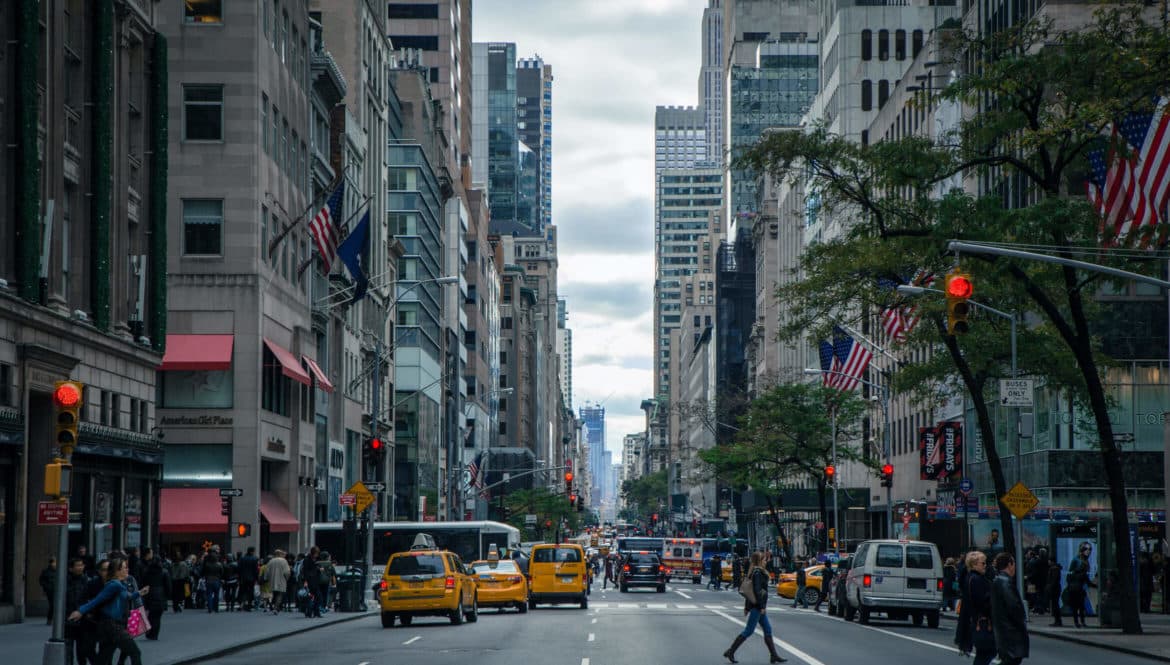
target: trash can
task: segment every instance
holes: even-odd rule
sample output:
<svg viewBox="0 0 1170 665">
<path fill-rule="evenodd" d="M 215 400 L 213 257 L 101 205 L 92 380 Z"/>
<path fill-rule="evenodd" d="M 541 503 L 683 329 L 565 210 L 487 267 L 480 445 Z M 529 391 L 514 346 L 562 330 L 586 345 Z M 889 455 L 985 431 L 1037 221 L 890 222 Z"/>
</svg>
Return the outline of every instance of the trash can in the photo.
<svg viewBox="0 0 1170 665">
<path fill-rule="evenodd" d="M 362 586 L 363 574 L 360 568 L 351 568 L 338 577 L 337 588 L 339 608 L 341 612 L 360 612 L 365 610 Z"/>
</svg>

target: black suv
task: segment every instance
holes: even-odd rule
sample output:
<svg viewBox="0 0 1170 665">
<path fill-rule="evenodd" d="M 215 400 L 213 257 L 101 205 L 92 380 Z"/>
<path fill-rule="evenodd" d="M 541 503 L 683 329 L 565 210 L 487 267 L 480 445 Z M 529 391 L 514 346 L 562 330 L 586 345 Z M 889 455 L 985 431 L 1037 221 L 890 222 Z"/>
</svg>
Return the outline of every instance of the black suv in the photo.
<svg viewBox="0 0 1170 665">
<path fill-rule="evenodd" d="M 666 572 L 659 554 L 651 552 L 631 552 L 623 559 L 619 575 L 619 588 L 621 592 L 626 592 L 630 586 L 655 586 L 658 593 L 665 593 L 666 587 Z"/>
</svg>

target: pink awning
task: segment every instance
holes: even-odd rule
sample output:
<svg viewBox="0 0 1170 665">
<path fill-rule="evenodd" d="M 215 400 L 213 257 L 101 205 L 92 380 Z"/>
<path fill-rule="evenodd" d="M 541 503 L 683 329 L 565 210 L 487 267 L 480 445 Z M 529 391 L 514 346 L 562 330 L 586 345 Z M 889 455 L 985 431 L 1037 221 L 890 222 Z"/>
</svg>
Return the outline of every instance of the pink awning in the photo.
<svg viewBox="0 0 1170 665">
<path fill-rule="evenodd" d="M 282 373 L 287 377 L 306 385 L 312 385 L 312 380 L 301 366 L 294 355 L 290 351 L 266 338 L 264 338 L 264 342 L 267 347 L 282 366 Z"/>
<path fill-rule="evenodd" d="M 334 385 L 330 382 L 322 369 L 314 360 L 307 357 L 302 357 L 308 367 L 310 372 L 315 378 L 318 384 L 318 387 L 326 392 L 332 393 L 334 390 Z"/>
<path fill-rule="evenodd" d="M 234 336 L 230 334 L 167 334 L 166 339 L 166 348 L 162 364 L 157 368 L 161 371 L 205 371 L 212 370 L 219 371 L 231 369 Z"/>
<path fill-rule="evenodd" d="M 228 525 L 228 518 L 221 514 L 221 503 L 218 489 L 190 488 L 163 488 L 160 492 L 159 533 L 223 533 Z"/>
<path fill-rule="evenodd" d="M 269 523 L 270 531 L 285 533 L 298 531 L 300 525 L 298 520 L 288 509 L 282 501 L 269 491 L 262 491 L 260 498 L 260 511 L 265 520 Z"/>
</svg>

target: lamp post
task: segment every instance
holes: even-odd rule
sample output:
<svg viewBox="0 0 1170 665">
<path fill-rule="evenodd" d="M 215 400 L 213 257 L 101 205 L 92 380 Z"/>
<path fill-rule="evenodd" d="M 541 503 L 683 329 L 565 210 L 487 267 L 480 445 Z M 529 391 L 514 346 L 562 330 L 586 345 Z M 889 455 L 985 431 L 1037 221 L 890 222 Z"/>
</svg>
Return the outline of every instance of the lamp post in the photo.
<svg viewBox="0 0 1170 665">
<path fill-rule="evenodd" d="M 1010 324 L 1010 353 L 1011 375 L 1013 379 L 1018 377 L 1017 350 L 1017 316 L 1015 312 L 1006 312 L 968 298 L 967 302 L 980 309 L 1009 320 Z M 1011 407 L 1012 420 L 1016 426 L 1015 473 L 1017 482 L 1022 482 L 1021 446 L 1019 432 L 1019 407 Z M 896 290 L 900 294 L 910 296 L 917 296 L 928 292 L 945 295 L 944 291 L 926 287 L 906 285 L 899 285 Z M 1022 520 L 1013 516 L 1015 524 L 1015 558 L 1018 567 L 1023 562 L 1022 549 Z M 1017 589 L 1023 599 L 1024 589 L 1023 575 L 1016 575 Z"/>
<path fill-rule="evenodd" d="M 885 464 L 892 464 L 891 457 L 889 401 L 890 396 L 888 383 L 881 385 L 837 371 L 806 368 L 802 371 L 807 375 L 833 374 L 840 376 L 848 376 L 879 391 L 883 415 L 883 456 Z M 892 486 L 886 486 L 886 525 L 892 534 Z M 834 484 L 834 524 L 837 529 L 838 513 L 836 484 Z M 835 414 L 832 422 L 834 426 L 832 455 L 834 467 L 836 466 Z"/>
</svg>

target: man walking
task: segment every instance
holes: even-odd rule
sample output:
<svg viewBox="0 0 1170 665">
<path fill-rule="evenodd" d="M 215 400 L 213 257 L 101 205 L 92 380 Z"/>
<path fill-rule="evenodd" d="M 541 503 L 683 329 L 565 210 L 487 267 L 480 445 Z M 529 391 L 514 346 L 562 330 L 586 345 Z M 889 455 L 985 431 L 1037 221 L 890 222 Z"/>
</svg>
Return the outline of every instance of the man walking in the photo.
<svg viewBox="0 0 1170 665">
<path fill-rule="evenodd" d="M 604 572 L 603 589 L 607 588 L 607 584 L 612 581 L 616 584 L 613 577 L 614 565 L 613 556 L 611 555 L 605 557 L 604 566 Z"/>
<path fill-rule="evenodd" d="M 255 553 L 255 547 L 248 547 L 245 555 L 239 561 L 239 579 L 242 611 L 252 611 L 255 597 L 255 586 L 259 578 L 259 561 Z"/>
<path fill-rule="evenodd" d="M 711 559 L 711 582 L 714 586 L 714 590 L 718 591 L 722 589 L 721 585 L 722 581 L 722 560 L 720 556 L 717 555 Z"/>
<path fill-rule="evenodd" d="M 1023 601 L 1018 592 L 1014 579 L 1017 573 L 1015 559 L 1005 551 L 996 556 L 994 564 L 997 574 L 992 584 L 991 597 L 991 614 L 997 652 L 1001 665 L 1019 665 L 1029 654 L 1029 638 L 1027 630 L 1027 611 Z"/>
<path fill-rule="evenodd" d="M 820 607 L 832 589 L 831 583 L 835 575 L 834 567 L 832 561 L 827 561 L 824 567 L 821 586 L 821 590 L 813 611 L 820 612 Z"/>
<path fill-rule="evenodd" d="M 796 590 L 792 607 L 796 608 L 798 603 L 803 605 L 806 610 L 808 605 L 805 595 L 807 583 L 807 574 L 804 567 L 804 562 L 798 562 L 796 573 Z"/>
<path fill-rule="evenodd" d="M 39 577 L 39 584 L 47 599 L 48 607 L 47 624 L 51 625 L 53 621 L 54 608 L 55 600 L 57 561 L 55 557 L 50 557 L 47 567 L 42 571 Z"/>
<path fill-rule="evenodd" d="M 272 614 L 279 614 L 283 606 L 288 580 L 291 574 L 284 550 L 276 549 L 273 557 L 265 567 L 265 575 L 272 594 Z"/>
</svg>

